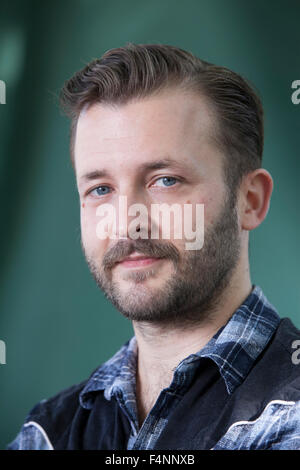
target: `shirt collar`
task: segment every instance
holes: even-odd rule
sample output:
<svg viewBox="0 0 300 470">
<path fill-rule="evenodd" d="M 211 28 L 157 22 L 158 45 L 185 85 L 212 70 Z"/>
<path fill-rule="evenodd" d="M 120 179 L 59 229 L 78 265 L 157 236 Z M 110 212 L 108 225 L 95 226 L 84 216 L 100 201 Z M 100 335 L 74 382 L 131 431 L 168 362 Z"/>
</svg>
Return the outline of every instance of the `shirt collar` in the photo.
<svg viewBox="0 0 300 470">
<path fill-rule="evenodd" d="M 200 351 L 185 358 L 176 368 L 175 373 L 179 374 L 184 371 L 189 364 L 193 364 L 203 357 L 210 358 L 218 367 L 220 373 L 224 380 L 228 393 L 231 394 L 235 389 L 246 377 L 258 356 L 265 348 L 279 325 L 280 318 L 275 308 L 267 299 L 259 286 L 253 286 L 251 293 L 232 315 L 228 321 L 206 345 Z M 128 340 L 114 356 L 95 370 L 87 382 L 79 397 L 80 404 L 87 409 L 92 407 L 95 393 L 104 390 L 104 397 L 109 400 L 113 394 L 123 391 L 129 396 L 134 394 L 135 379 L 137 356 L 137 345 L 136 336 Z"/>
<path fill-rule="evenodd" d="M 246 299 L 238 308 L 228 321 L 208 343 L 195 356 L 211 358 L 216 364 L 225 382 L 228 393 L 232 393 L 239 384 L 245 379 L 258 356 L 266 347 L 277 328 L 280 322 L 280 318 L 275 308 L 268 300 L 259 286 L 253 286 L 252 291 Z"/>
</svg>

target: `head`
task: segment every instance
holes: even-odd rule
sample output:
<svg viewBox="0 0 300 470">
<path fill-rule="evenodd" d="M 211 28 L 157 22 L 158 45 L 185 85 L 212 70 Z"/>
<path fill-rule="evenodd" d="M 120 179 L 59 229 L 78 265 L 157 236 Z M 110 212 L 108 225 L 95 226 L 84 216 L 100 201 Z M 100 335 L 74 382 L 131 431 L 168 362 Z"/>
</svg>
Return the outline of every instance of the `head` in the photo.
<svg viewBox="0 0 300 470">
<path fill-rule="evenodd" d="M 263 112 L 260 99 L 246 80 L 228 69 L 210 64 L 181 49 L 164 45 L 137 45 L 129 43 L 126 47 L 111 50 L 89 64 L 66 82 L 61 95 L 62 105 L 71 118 L 71 156 L 76 175 L 81 207 L 81 230 L 83 251 L 96 282 L 121 313 L 132 320 L 162 323 L 176 322 L 183 325 L 199 323 L 212 311 L 238 271 L 244 269 L 247 262 L 248 231 L 259 225 L 266 215 L 272 188 L 271 176 L 261 166 L 263 146 Z M 167 240 L 151 238 L 151 206 L 158 203 L 177 204 L 183 208 L 186 203 L 192 207 L 192 225 L 195 230 L 197 204 L 204 204 L 204 244 L 200 250 L 186 250 L 185 238 L 178 239 L 173 235 Z M 106 202 L 115 208 L 118 220 L 116 237 L 100 240 L 95 233 L 98 221 L 97 208 Z M 149 216 L 141 221 L 137 229 L 141 238 L 128 237 L 128 224 L 133 215 L 123 216 L 120 211 L 120 196 L 126 196 L 128 208 L 137 203 L 147 208 Z M 124 258 L 134 254 L 145 255 L 153 259 L 138 264 L 120 263 Z"/>
</svg>

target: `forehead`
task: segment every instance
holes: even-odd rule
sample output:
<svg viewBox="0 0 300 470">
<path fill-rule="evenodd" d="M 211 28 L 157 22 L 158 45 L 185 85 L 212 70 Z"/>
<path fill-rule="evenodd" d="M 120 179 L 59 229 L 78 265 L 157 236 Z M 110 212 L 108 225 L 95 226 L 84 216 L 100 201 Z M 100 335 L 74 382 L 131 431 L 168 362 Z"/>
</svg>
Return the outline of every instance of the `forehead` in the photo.
<svg viewBox="0 0 300 470">
<path fill-rule="evenodd" d="M 176 160 L 189 159 L 189 155 L 194 157 L 199 149 L 212 144 L 215 133 L 215 118 L 210 105 L 204 97 L 191 92 L 185 92 L 181 90 L 169 90 L 157 95 L 131 101 L 125 105 L 115 106 L 104 104 L 95 104 L 86 110 L 82 111 L 78 119 L 74 149 L 75 164 L 77 176 L 87 171 L 94 171 L 98 165 L 107 166 L 127 164 L 133 169 L 137 166 L 148 162 L 164 155 L 171 155 Z"/>
</svg>

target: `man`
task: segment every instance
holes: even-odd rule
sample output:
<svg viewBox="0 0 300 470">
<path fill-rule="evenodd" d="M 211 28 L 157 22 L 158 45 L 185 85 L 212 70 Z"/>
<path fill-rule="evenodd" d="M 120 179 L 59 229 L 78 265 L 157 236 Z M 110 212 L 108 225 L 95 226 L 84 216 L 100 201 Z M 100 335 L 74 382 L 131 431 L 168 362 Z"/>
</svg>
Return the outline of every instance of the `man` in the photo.
<svg viewBox="0 0 300 470">
<path fill-rule="evenodd" d="M 138 45 L 130 43 L 125 47 L 108 51 L 102 58 L 91 63 L 67 81 L 62 92 L 62 104 L 71 117 L 71 153 L 80 197 L 82 247 L 91 271 L 98 285 L 119 311 L 132 322 L 135 334 L 112 358 L 95 370 L 89 379 L 37 404 L 30 412 L 19 434 L 7 448 L 17 449 L 300 449 L 300 391 L 299 368 L 292 359 L 293 346 L 300 337 L 299 332 L 288 318 L 281 319 L 258 285 L 253 285 L 250 278 L 248 252 L 249 232 L 259 226 L 267 215 L 273 186 L 271 175 L 261 165 L 263 146 L 263 112 L 260 99 L 246 80 L 228 69 L 210 64 L 181 49 L 164 45 Z M 174 203 L 178 209 L 190 208 L 187 218 L 169 217 L 170 237 L 163 237 L 162 220 L 151 209 L 156 205 L 174 208 Z M 175 236 L 175 230 L 189 223 L 195 234 L 202 223 L 200 206 L 204 208 L 204 242 L 195 249 L 188 249 L 186 230 L 181 237 Z M 136 218 L 135 204 L 145 209 L 142 217 Z M 125 197 L 128 211 L 121 210 L 120 199 Z M 103 218 L 105 210 L 112 209 L 113 218 Z M 160 236 L 152 236 L 153 227 Z"/>
</svg>

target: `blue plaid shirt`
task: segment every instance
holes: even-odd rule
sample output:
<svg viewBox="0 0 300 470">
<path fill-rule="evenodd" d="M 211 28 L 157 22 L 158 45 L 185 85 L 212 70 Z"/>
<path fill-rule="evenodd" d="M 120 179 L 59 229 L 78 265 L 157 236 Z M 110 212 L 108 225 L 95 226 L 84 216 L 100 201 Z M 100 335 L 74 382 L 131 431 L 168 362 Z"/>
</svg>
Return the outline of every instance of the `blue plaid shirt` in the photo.
<svg viewBox="0 0 300 470">
<path fill-rule="evenodd" d="M 93 404 L 91 392 L 103 390 L 106 399 L 111 401 L 112 395 L 116 398 L 121 409 L 130 422 L 131 430 L 127 446 L 127 450 L 152 449 L 166 426 L 168 418 L 192 383 L 200 358 L 210 358 L 216 365 L 225 384 L 228 395 L 232 394 L 243 382 L 259 356 L 267 346 L 279 325 L 280 318 L 275 309 L 268 301 L 259 286 L 253 286 L 252 292 L 222 328 L 217 333 L 200 351 L 185 358 L 176 367 L 170 387 L 173 393 L 166 394 L 163 389 L 140 429 L 138 424 L 137 409 L 135 394 L 136 380 L 137 344 L 135 335 L 110 359 L 97 369 L 86 383 L 79 396 L 80 406 L 89 409 Z M 212 449 L 248 449 L 257 448 L 286 449 L 300 449 L 300 401 L 275 399 L 267 403 L 259 417 L 254 420 L 234 422 Z M 10 449 L 53 449 L 52 445 L 43 428 L 31 421 L 25 423 L 15 440 L 6 448 Z M 164 413 L 160 413 L 163 407 Z"/>
</svg>

